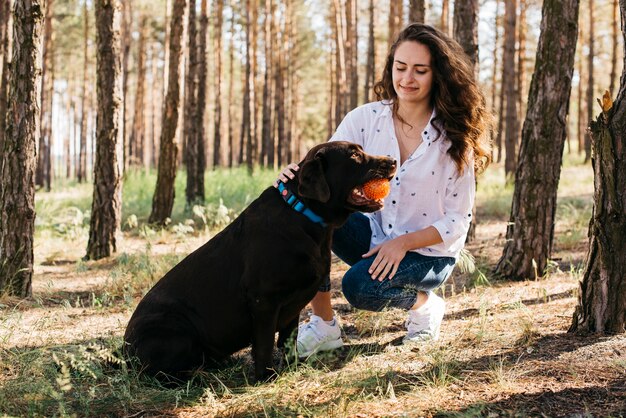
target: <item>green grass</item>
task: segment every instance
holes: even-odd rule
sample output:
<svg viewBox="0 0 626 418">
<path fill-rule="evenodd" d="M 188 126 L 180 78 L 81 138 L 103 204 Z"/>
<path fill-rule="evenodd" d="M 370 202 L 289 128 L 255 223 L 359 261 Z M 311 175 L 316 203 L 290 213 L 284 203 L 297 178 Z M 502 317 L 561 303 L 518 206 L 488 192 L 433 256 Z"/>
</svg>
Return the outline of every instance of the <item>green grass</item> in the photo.
<svg viewBox="0 0 626 418">
<path fill-rule="evenodd" d="M 51 192 L 40 191 L 36 193 L 37 231 L 50 230 L 60 235 L 73 239 L 81 235 L 88 226 L 91 206 L 93 184 L 89 183 L 79 184 L 74 181 L 59 180 Z M 227 208 L 230 216 L 238 214 L 267 187 L 271 185 L 276 176 L 275 170 L 258 169 L 253 176 L 249 176 L 245 168 L 210 170 L 205 174 L 206 213 L 217 215 L 220 205 Z M 122 206 L 122 226 L 125 230 L 133 226 L 145 224 L 150 214 L 157 175 L 155 171 L 134 170 L 127 172 L 123 187 Z M 194 217 L 192 211 L 185 208 L 185 194 L 186 174 L 181 169 L 176 177 L 175 188 L 175 200 L 171 219 L 173 225 L 184 224 L 186 220 Z M 208 220 L 209 227 L 214 224 Z M 218 227 L 224 224 L 218 223 Z"/>
</svg>

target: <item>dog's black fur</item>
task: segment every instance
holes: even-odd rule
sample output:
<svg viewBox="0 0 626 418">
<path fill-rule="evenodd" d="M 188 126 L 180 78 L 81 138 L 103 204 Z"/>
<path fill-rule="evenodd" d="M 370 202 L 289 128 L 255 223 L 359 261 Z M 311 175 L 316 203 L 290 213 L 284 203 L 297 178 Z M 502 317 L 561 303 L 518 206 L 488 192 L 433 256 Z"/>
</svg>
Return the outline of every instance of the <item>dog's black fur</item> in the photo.
<svg viewBox="0 0 626 418">
<path fill-rule="evenodd" d="M 376 178 L 391 178 L 395 171 L 396 161 L 387 157 L 376 157 L 365 154 L 360 146 L 347 142 L 329 142 L 312 148 L 300 165 L 296 178 L 286 184 L 287 188 L 314 212 L 323 218 L 326 226 L 313 222 L 287 205 L 276 188 L 269 187 L 224 230 L 184 259 L 155 284 L 138 305 L 129 322 L 124 336 L 127 353 L 138 358 L 143 371 L 151 375 L 162 374 L 187 378 L 193 370 L 212 364 L 251 344 L 257 380 L 272 376 L 272 356 L 275 332 L 279 333 L 278 346 L 282 348 L 297 326 L 300 312 L 313 297 L 330 268 L 332 231 L 356 211 L 371 212 L 381 208 L 382 202 L 365 199 L 352 192 L 367 181 Z"/>
</svg>

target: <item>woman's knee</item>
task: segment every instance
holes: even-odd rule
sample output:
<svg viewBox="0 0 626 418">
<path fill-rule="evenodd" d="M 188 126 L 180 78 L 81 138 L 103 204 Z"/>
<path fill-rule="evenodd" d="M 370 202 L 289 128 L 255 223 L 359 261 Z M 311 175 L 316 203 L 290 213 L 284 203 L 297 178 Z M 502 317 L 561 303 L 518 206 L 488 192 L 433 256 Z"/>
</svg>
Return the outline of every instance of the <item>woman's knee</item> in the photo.
<svg viewBox="0 0 626 418">
<path fill-rule="evenodd" d="M 360 309 L 364 309 L 367 285 L 366 281 L 371 279 L 365 276 L 360 268 L 356 265 L 349 269 L 344 275 L 342 281 L 342 290 L 345 297 L 352 306 Z"/>
<path fill-rule="evenodd" d="M 355 308 L 370 311 L 379 311 L 385 308 L 388 304 L 388 300 L 381 296 L 380 291 L 381 282 L 372 279 L 365 263 L 358 263 L 347 271 L 344 276 L 342 282 L 342 287 L 343 293 L 347 301 Z"/>
</svg>

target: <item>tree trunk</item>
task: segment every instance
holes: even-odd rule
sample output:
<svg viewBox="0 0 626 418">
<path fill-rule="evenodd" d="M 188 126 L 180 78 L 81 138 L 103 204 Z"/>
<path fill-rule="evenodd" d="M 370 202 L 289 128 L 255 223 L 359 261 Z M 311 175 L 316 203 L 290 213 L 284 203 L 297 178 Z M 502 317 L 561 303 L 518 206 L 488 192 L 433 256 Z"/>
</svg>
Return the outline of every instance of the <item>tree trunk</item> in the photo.
<svg viewBox="0 0 626 418">
<path fill-rule="evenodd" d="M 574 313 L 570 332 L 590 332 L 604 334 L 624 333 L 626 329 L 626 243 L 624 236 L 626 232 L 626 53 L 625 55 L 621 84 L 616 101 L 609 110 L 607 105 L 600 116 L 591 123 L 591 134 L 593 150 L 592 164 L 594 172 L 594 208 L 589 227 L 590 246 L 579 294 L 579 303 Z M 626 18 L 626 0 L 620 0 L 623 38 L 626 42 L 626 28 L 623 24 Z M 605 93 L 605 100 L 610 101 L 610 94 Z"/>
<path fill-rule="evenodd" d="M 606 334 L 624 333 L 626 329 L 626 244 L 624 237 L 626 229 L 626 52 L 620 88 L 615 102 L 611 108 L 603 106 L 603 113 L 591 125 L 591 134 L 593 150 L 592 164 L 594 171 L 594 207 L 589 229 L 590 245 L 579 295 L 579 303 L 575 311 L 570 331 L 591 332 Z M 626 19 L 626 0 L 620 0 L 623 38 L 626 42 L 626 28 L 623 24 Z M 610 93 L 607 98 L 605 92 L 605 97 L 610 103 Z"/>
<path fill-rule="evenodd" d="M 534 72 L 530 88 L 528 112 L 524 123 L 519 165 L 516 171 L 514 194 L 509 225 L 507 231 L 507 242 L 496 269 L 497 273 L 510 279 L 519 280 L 535 278 L 544 274 L 552 248 L 556 208 L 557 189 L 560 175 L 561 163 L 567 128 L 567 117 L 576 45 L 579 0 L 546 0 L 543 4 L 541 28 Z"/>
<path fill-rule="evenodd" d="M 502 157 L 504 146 L 503 142 L 504 126 L 504 117 L 505 95 L 506 88 L 504 83 L 505 79 L 505 74 L 504 63 L 503 61 L 502 68 L 502 74 L 500 82 L 499 106 L 498 119 L 498 123 L 496 139 L 497 155 L 496 163 L 500 163 L 502 161 Z M 504 41 L 501 49 L 504 51 Z"/>
<path fill-rule="evenodd" d="M 180 91 L 179 81 L 181 54 L 181 43 L 183 28 L 183 16 L 186 5 L 186 0 L 174 0 L 170 28 L 170 40 L 168 80 L 168 85 L 163 114 L 163 121 L 160 139 L 160 148 L 157 181 L 155 192 L 153 198 L 152 211 L 149 218 L 149 222 L 163 225 L 171 215 L 174 202 L 175 192 L 174 184 L 176 175 L 177 159 L 177 146 L 175 139 L 179 113 Z"/>
<path fill-rule="evenodd" d="M 287 79 L 289 100 L 286 104 L 288 111 L 287 141 L 290 145 L 290 153 L 288 157 L 289 161 L 298 161 L 300 157 L 300 137 L 298 132 L 297 113 L 299 100 L 298 87 L 299 78 L 297 69 L 299 68 L 299 51 L 297 48 L 298 30 L 298 24 L 296 11 L 292 0 L 289 0 L 288 7 L 289 29 L 287 33 L 288 39 L 287 48 L 288 54 L 287 73 L 288 81 Z M 358 84 L 354 89 L 358 94 Z"/>
<path fill-rule="evenodd" d="M 465 1 L 456 1 L 454 7 L 453 30 L 455 40 L 461 45 L 468 56 L 473 67 L 476 78 L 478 74 L 478 0 L 467 0 Z"/>
<path fill-rule="evenodd" d="M 264 34 L 265 66 L 262 105 L 262 140 L 261 160 L 267 167 L 274 168 L 274 139 L 272 135 L 271 123 L 272 117 L 272 85 L 274 66 L 272 50 L 273 38 L 273 33 L 272 29 L 273 25 L 274 7 L 272 0 L 265 0 L 265 11 Z"/>
<path fill-rule="evenodd" d="M 338 78 L 336 74 L 336 64 L 337 56 L 336 47 L 337 43 L 336 39 L 338 35 L 337 30 L 336 20 L 334 17 L 334 13 L 332 6 L 328 17 L 330 22 L 331 34 L 329 38 L 328 55 L 328 72 L 329 76 L 328 95 L 329 98 L 327 120 L 327 137 L 331 137 L 335 131 L 338 121 L 336 121 L 337 110 L 338 84 L 337 82 Z"/>
<path fill-rule="evenodd" d="M 185 194 L 186 200 L 186 208 L 190 210 L 195 203 L 196 205 L 197 173 L 198 152 L 197 139 L 197 127 L 196 120 L 197 98 L 198 83 L 197 76 L 199 63 L 198 58 L 199 52 L 197 42 L 196 17 L 196 0 L 190 0 L 188 19 L 188 57 L 185 87 L 184 137 L 185 146 L 183 150 L 184 154 L 184 162 L 187 174 Z"/>
<path fill-rule="evenodd" d="M 251 111 L 251 105 L 250 101 L 251 95 L 250 81 L 251 77 L 251 15 L 252 11 L 251 0 L 246 0 L 244 13 L 245 15 L 245 59 L 243 81 L 243 86 L 242 119 L 240 137 L 240 146 L 243 152 L 245 148 L 245 159 L 248 172 L 251 174 L 253 170 L 252 148 L 250 139 Z"/>
<path fill-rule="evenodd" d="M 122 192 L 122 173 L 121 148 L 123 144 L 121 126 L 122 88 L 120 46 L 120 26 L 119 5 L 118 1 L 102 0 L 95 0 L 97 59 L 97 95 L 96 150 L 94 168 L 94 187 L 89 237 L 85 259 L 97 260 L 111 255 L 117 251 L 116 236 L 119 232 L 121 220 Z"/>
<path fill-rule="evenodd" d="M 249 99 L 251 111 L 249 126 L 249 133 L 246 139 L 248 149 L 247 154 L 250 162 L 248 165 L 249 172 L 252 174 L 251 167 L 258 163 L 257 123 L 258 113 L 256 99 L 257 54 L 258 10 L 258 0 L 251 0 L 251 21 L 250 46 L 251 50 L 250 63 L 250 72 L 248 81 L 249 87 Z"/>
<path fill-rule="evenodd" d="M 277 30 L 276 30 L 279 37 L 279 43 L 282 47 L 276 49 L 276 54 L 275 61 L 276 67 L 274 73 L 274 106 L 274 114 L 276 118 L 278 147 L 278 164 L 280 168 L 291 162 L 287 159 L 289 144 L 287 143 L 286 126 L 284 115 L 285 115 L 285 98 L 286 100 L 285 77 L 286 69 L 284 39 L 285 37 L 284 22 L 276 22 Z"/>
<path fill-rule="evenodd" d="M 222 56 L 222 35 L 223 13 L 224 0 L 216 0 L 214 6 L 216 9 L 215 13 L 214 36 L 215 71 L 214 74 L 215 108 L 214 115 L 214 130 L 213 153 L 213 169 L 221 166 L 221 134 L 222 114 L 221 98 Z"/>
<path fill-rule="evenodd" d="M 203 204 L 205 199 L 205 190 L 204 177 L 206 169 L 206 154 L 205 139 L 206 135 L 205 130 L 204 118 L 206 107 L 206 95 L 207 73 L 207 45 L 208 25 L 207 0 L 201 0 L 200 30 L 198 48 L 198 83 L 195 114 L 196 134 L 197 159 L 195 168 L 196 172 L 195 194 L 194 199 L 198 204 Z"/>
<path fill-rule="evenodd" d="M 233 108 L 234 90 L 234 48 L 235 26 L 235 11 L 231 2 L 230 32 L 230 38 L 228 50 L 229 52 L 229 75 L 227 107 L 228 111 L 228 167 L 231 168 L 235 165 L 236 151 L 235 141 Z"/>
<path fill-rule="evenodd" d="M 499 54 L 499 24 L 500 6 L 501 2 L 500 0 L 496 0 L 494 35 L 493 64 L 493 69 L 491 83 L 491 107 L 493 115 L 498 115 L 498 120 L 501 121 L 501 114 L 496 111 L 497 107 L 496 105 L 497 89 L 497 78 L 499 62 L 498 60 Z M 498 155 L 500 155 L 501 139 L 500 130 L 494 131 L 495 126 L 493 126 L 490 133 L 492 142 L 494 146 L 498 151 Z M 492 147 L 492 161 L 494 158 L 494 150 Z"/>
<path fill-rule="evenodd" d="M 349 82 L 348 96 L 346 112 L 350 111 L 358 106 L 358 35 L 357 8 L 357 4 L 356 0 L 346 0 L 346 47 L 347 60 L 346 65 Z"/>
<path fill-rule="evenodd" d="M 449 34 L 449 0 L 442 0 L 442 8 L 440 24 L 440 28 L 443 33 L 448 34 Z"/>
<path fill-rule="evenodd" d="M 389 15 L 388 20 L 388 45 L 391 46 L 397 35 L 403 23 L 403 2 L 399 1 L 390 1 Z M 410 0 L 410 8 L 413 12 L 413 15 L 408 16 L 411 22 L 424 22 L 424 18 L 423 13 L 420 21 L 419 12 L 420 14 L 420 4 L 423 11 L 424 7 L 424 0 Z"/>
<path fill-rule="evenodd" d="M 159 93 L 161 92 L 161 83 L 165 81 L 159 79 L 157 70 L 158 68 L 157 63 L 159 55 L 153 43 L 150 49 L 152 52 L 150 55 L 150 62 L 152 77 L 152 81 L 155 85 L 150 90 L 150 157 L 148 165 L 151 169 L 157 166 L 157 139 L 160 135 L 157 135 L 157 109 L 160 109 L 163 98 Z"/>
<path fill-rule="evenodd" d="M 46 178 L 49 179 L 50 161 L 50 140 L 52 116 L 52 109 L 53 77 L 52 21 L 54 4 L 54 0 L 48 0 L 45 11 L 42 67 L 41 88 L 40 123 L 41 130 L 39 140 L 38 157 L 35 180 L 35 186 L 43 188 L 46 184 Z M 48 180 L 47 185 L 47 190 L 50 191 L 50 185 Z"/>
<path fill-rule="evenodd" d="M 131 0 L 122 0 L 122 26 L 121 30 L 122 54 L 122 115 L 121 123 L 122 123 L 123 155 L 123 168 L 124 172 L 130 166 L 131 160 L 132 149 L 131 141 L 128 135 L 127 122 L 127 91 L 129 68 L 130 49 L 131 45 L 132 31 L 132 17 Z"/>
<path fill-rule="evenodd" d="M 32 295 L 33 257 L 33 242 L 35 218 L 35 204 L 34 200 L 35 188 L 34 180 L 36 161 L 36 147 L 39 137 L 39 92 L 41 73 L 40 51 L 43 14 L 42 2 L 36 0 L 16 0 L 13 10 L 13 30 L 14 40 L 10 70 L 11 74 L 8 105 L 8 113 L 11 117 L 6 118 L 6 129 L 0 164 L 0 251 L 0 295 L 7 294 L 24 298 Z"/>
<path fill-rule="evenodd" d="M 67 96 L 66 115 L 68 122 L 68 131 L 64 140 L 64 148 L 65 170 L 65 175 L 66 179 L 71 179 L 71 147 L 72 135 L 74 131 L 73 127 L 75 122 L 74 121 L 73 90 L 74 92 L 71 74 L 68 81 Z"/>
<path fill-rule="evenodd" d="M 474 76 L 478 79 L 478 0 L 469 0 L 465 1 L 456 1 L 454 7 L 453 28 L 454 38 L 462 47 L 465 52 L 468 56 L 474 70 Z M 470 242 L 475 240 L 477 219 L 475 204 L 472 210 L 472 219 L 465 242 Z"/>
<path fill-rule="evenodd" d="M 366 62 L 363 101 L 367 103 L 373 100 L 373 88 L 375 81 L 375 67 L 376 63 L 375 44 L 375 39 L 374 28 L 376 24 L 375 15 L 374 0 L 370 0 L 368 10 L 369 14 L 368 37 L 367 64 Z"/>
<path fill-rule="evenodd" d="M 335 58 L 335 73 L 336 97 L 335 101 L 336 105 L 334 119 L 337 125 L 341 121 L 346 114 L 348 109 L 347 99 L 349 94 L 348 89 L 349 87 L 347 78 L 348 74 L 346 68 L 346 29 L 345 8 L 340 0 L 333 0 L 333 6 L 335 25 L 336 29 L 335 46 L 336 57 Z M 332 130 L 336 129 L 335 125 Z"/>
<path fill-rule="evenodd" d="M 88 49 L 89 27 L 89 15 L 88 11 L 87 0 L 84 0 L 83 12 L 84 24 L 83 32 L 84 36 L 83 55 L 84 59 L 83 64 L 83 74 L 81 92 L 81 113 L 80 136 L 80 140 L 78 158 L 77 175 L 77 179 L 79 183 L 86 181 L 87 147 L 87 121 L 89 112 L 87 108 L 87 97 L 88 59 Z"/>
<path fill-rule="evenodd" d="M 589 0 L 588 6 L 589 8 L 589 21 L 588 70 L 587 98 L 586 102 L 587 110 L 587 116 L 585 122 L 585 126 L 586 128 L 593 118 L 593 112 L 594 80 L 593 61 L 595 56 L 594 26 L 594 0 Z M 584 141 L 585 157 L 584 161 L 585 163 L 589 161 L 591 157 L 591 138 L 587 129 L 585 129 Z"/>
<path fill-rule="evenodd" d="M 583 86 L 582 82 L 583 76 L 583 62 L 582 53 L 583 47 L 581 43 L 580 52 L 581 52 L 578 56 L 578 78 L 577 101 L 577 133 L 578 151 L 578 155 L 581 155 L 584 149 L 584 129 L 585 129 L 583 105 Z M 582 31 L 579 31 L 579 40 L 582 44 L 584 37 L 582 35 Z"/>
<path fill-rule="evenodd" d="M 144 163 L 145 121 L 145 91 L 146 57 L 147 17 L 143 16 L 140 19 L 138 54 L 136 71 L 137 71 L 136 93 L 132 128 L 128 139 L 129 149 L 133 151 L 127 154 L 128 160 L 125 164 L 127 168 L 132 165 L 139 165 Z M 125 133 L 127 129 L 123 129 L 122 139 Z M 125 125 L 124 118 L 121 123 Z M 127 95 L 123 93 L 124 97 Z"/>
<path fill-rule="evenodd" d="M 1 0 L 1 5 L 3 13 L 2 22 L 3 27 L 2 30 L 3 34 L 2 45 L 2 74 L 0 80 L 0 115 L 5 115 L 0 117 L 0 150 L 4 149 L 3 148 L 4 137 L 6 133 L 6 118 L 8 103 L 8 92 L 10 56 L 11 56 L 11 31 L 10 31 L 12 20 L 11 7 L 11 0 Z"/>
<path fill-rule="evenodd" d="M 610 83 L 609 92 L 610 90 L 611 97 L 614 97 L 615 91 L 615 87 L 617 75 L 617 67 L 618 45 L 618 0 L 612 0 L 612 18 L 611 22 L 612 36 L 611 64 Z"/>
<path fill-rule="evenodd" d="M 526 110 L 524 106 L 526 97 L 525 93 L 526 77 L 525 65 L 526 61 L 526 37 L 527 23 L 526 18 L 527 4 L 527 0 L 520 0 L 519 14 L 518 37 L 518 55 L 517 80 L 518 120 L 523 120 L 525 115 Z"/>
<path fill-rule="evenodd" d="M 515 79 L 516 12 L 516 0 L 509 0 L 505 2 L 505 29 L 504 40 L 503 73 L 502 82 L 505 90 L 506 102 L 505 131 L 504 141 L 505 145 L 505 175 L 508 180 L 515 173 L 517 154 L 517 147 L 519 136 Z"/>
<path fill-rule="evenodd" d="M 409 20 L 411 24 L 415 22 L 420 23 L 425 23 L 425 0 L 409 0 Z M 401 12 L 402 9 L 402 5 L 400 2 L 396 2 L 401 4 L 397 6 Z M 396 25 L 396 31 L 401 25 L 402 19 L 400 19 L 400 25 Z M 391 1 L 393 3 L 397 3 L 392 1 Z"/>
</svg>

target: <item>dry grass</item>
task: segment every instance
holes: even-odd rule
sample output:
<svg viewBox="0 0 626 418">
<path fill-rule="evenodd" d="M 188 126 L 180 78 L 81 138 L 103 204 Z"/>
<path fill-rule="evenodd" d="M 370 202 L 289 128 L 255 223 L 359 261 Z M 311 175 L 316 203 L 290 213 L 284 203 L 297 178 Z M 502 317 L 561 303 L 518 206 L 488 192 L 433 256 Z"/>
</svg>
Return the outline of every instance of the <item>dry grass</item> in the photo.
<svg viewBox="0 0 626 418">
<path fill-rule="evenodd" d="M 129 316 L 143 292 L 173 264 L 209 237 L 168 233 L 146 236 L 126 233 L 117 257 L 97 262 L 76 262 L 85 246 L 80 234 L 71 240 L 49 235 L 37 245 L 34 298 L 24 301 L 4 299 L 0 304 L 0 413 L 16 416 L 169 416 L 192 417 L 221 416 L 322 416 L 326 417 L 457 416 L 624 416 L 626 409 L 626 337 L 575 336 L 567 333 L 576 301 L 581 262 L 586 248 L 586 237 L 557 245 L 558 267 L 539 280 L 513 283 L 489 280 L 489 286 L 481 286 L 468 274 L 456 274 L 443 291 L 448 304 L 440 341 L 420 346 L 402 346 L 404 313 L 396 309 L 373 314 L 352 309 L 338 290 L 345 265 L 335 259 L 333 266 L 333 302 L 342 324 L 346 347 L 297 364 L 282 364 L 282 372 L 275 382 L 251 385 L 252 366 L 249 349 L 236 354 L 223 368 L 204 372 L 187 386 L 167 389 L 120 366 L 111 365 Z M 481 218 L 476 242 L 468 246 L 486 277 L 501 253 L 506 223 L 486 213 Z M 561 219 L 556 235 L 581 223 L 579 219 Z M 576 190 L 564 198 L 590 199 Z"/>
</svg>

